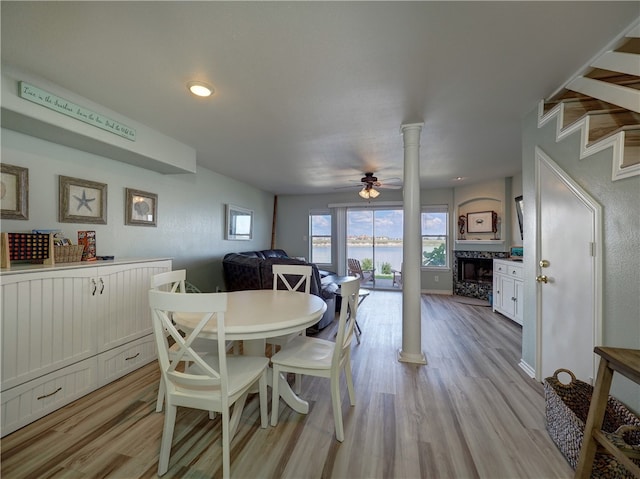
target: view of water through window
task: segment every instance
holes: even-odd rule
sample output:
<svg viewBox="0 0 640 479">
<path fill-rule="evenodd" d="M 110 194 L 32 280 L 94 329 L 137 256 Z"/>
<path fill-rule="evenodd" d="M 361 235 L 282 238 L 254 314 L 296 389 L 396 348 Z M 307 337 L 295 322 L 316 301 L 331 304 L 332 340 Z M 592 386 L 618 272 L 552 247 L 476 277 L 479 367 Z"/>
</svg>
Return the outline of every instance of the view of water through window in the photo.
<svg viewBox="0 0 640 479">
<path fill-rule="evenodd" d="M 348 209 L 347 214 L 346 245 L 348 258 L 354 258 L 360 261 L 364 269 L 376 268 L 376 275 L 391 275 L 393 270 L 401 270 L 403 254 L 403 209 Z M 435 251 L 443 250 L 446 246 L 447 224 L 447 212 L 434 213 L 422 212 L 422 239 L 423 265 L 432 266 L 446 266 L 446 251 L 441 255 L 431 254 Z M 313 261 L 317 263 L 331 263 L 330 216 L 312 216 L 312 253 Z"/>
<path fill-rule="evenodd" d="M 354 209 L 347 211 L 347 257 L 359 259 L 364 269 L 368 269 L 373 266 L 376 270 L 376 274 L 391 274 L 391 269 L 400 270 L 402 263 L 403 223 L 403 213 L 402 209 L 386 210 L 364 210 Z"/>
</svg>

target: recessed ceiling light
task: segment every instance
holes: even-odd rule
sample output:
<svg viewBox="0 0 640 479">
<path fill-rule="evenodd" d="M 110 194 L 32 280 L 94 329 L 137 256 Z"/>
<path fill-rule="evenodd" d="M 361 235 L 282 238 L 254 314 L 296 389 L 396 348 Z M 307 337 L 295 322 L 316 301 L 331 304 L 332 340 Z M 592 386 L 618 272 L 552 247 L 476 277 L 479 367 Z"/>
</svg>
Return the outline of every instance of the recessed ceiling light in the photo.
<svg viewBox="0 0 640 479">
<path fill-rule="evenodd" d="M 211 96 L 214 91 L 213 87 L 205 83 L 201 82 L 192 81 L 187 84 L 188 90 L 193 94 L 200 97 L 206 97 Z"/>
<path fill-rule="evenodd" d="M 459 177 L 454 177 L 453 180 L 458 181 L 460 181 L 464 179 L 463 177 L 457 176 Z"/>
</svg>

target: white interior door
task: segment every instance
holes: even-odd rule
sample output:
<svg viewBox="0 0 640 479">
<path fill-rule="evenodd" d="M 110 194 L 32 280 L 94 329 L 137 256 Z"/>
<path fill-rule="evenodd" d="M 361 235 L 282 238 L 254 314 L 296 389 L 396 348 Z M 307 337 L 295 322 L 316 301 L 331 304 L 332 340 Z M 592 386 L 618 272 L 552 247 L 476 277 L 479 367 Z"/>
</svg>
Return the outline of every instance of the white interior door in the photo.
<svg viewBox="0 0 640 479">
<path fill-rule="evenodd" d="M 581 380 L 592 383 L 595 372 L 594 346 L 600 342 L 600 283 L 599 279 L 600 207 L 584 192 L 550 159 L 539 150 L 537 156 L 537 209 L 539 213 L 537 273 L 538 289 L 538 367 L 540 379 L 551 376 L 557 368 L 569 368 Z"/>
</svg>

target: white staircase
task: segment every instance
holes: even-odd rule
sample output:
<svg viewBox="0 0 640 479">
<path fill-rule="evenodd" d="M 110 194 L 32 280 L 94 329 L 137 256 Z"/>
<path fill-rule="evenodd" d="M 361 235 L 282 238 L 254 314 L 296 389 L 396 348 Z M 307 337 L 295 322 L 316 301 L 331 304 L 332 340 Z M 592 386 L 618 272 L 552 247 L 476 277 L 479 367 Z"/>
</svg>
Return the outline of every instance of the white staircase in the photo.
<svg viewBox="0 0 640 479">
<path fill-rule="evenodd" d="M 539 103 L 538 128 L 555 118 L 557 123 L 556 134 L 557 142 L 579 130 L 581 136 L 580 145 L 580 160 L 606 148 L 613 148 L 612 181 L 633 176 L 640 175 L 640 22 L 627 32 L 609 49 L 592 60 L 584 73 L 573 79 L 555 95 Z"/>
</svg>

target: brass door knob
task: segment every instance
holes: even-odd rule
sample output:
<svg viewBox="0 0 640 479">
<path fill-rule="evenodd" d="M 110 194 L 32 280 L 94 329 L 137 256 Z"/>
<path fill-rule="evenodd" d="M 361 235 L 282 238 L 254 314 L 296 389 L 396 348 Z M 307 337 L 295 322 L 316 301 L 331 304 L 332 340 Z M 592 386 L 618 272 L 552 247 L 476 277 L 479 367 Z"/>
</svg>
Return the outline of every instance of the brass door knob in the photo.
<svg viewBox="0 0 640 479">
<path fill-rule="evenodd" d="M 536 277 L 536 281 L 539 283 L 548 283 L 548 277 L 545 275 L 540 275 Z"/>
<path fill-rule="evenodd" d="M 539 262 L 539 266 L 542 268 L 546 268 L 549 267 L 550 262 L 546 260 L 542 260 Z"/>
</svg>

